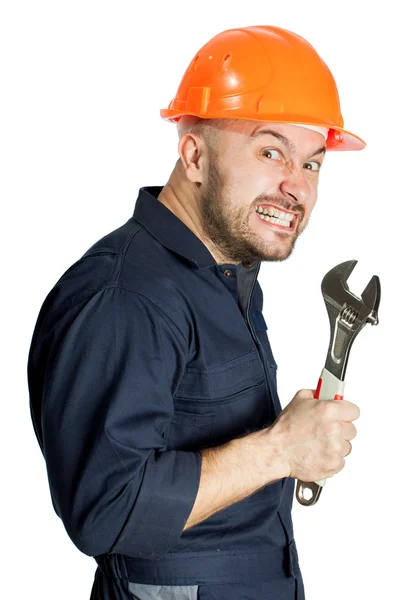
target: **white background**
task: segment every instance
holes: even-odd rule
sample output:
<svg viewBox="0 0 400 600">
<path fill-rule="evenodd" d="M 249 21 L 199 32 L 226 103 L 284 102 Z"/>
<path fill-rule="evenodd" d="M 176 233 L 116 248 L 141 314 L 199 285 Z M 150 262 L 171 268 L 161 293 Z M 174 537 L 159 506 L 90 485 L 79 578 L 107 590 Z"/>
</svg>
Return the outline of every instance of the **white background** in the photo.
<svg viewBox="0 0 400 600">
<path fill-rule="evenodd" d="M 291 29 L 312 43 L 333 72 L 339 89 L 345 126 L 366 140 L 369 146 L 361 152 L 329 153 L 321 174 L 319 199 L 308 228 L 298 242 L 294 255 L 287 262 L 261 265 L 260 280 L 264 293 L 264 313 L 277 363 L 281 401 L 285 406 L 299 388 L 315 388 L 326 354 L 329 337 L 328 319 L 320 290 L 321 277 L 337 263 L 354 258 L 360 261 L 348 284 L 359 295 L 373 273 L 381 276 L 382 296 L 379 327 L 366 326 L 354 344 L 347 374 L 345 397 L 361 407 L 358 432 L 344 470 L 328 482 L 316 507 L 302 507 L 294 500 L 293 518 L 307 600 L 346 600 L 362 598 L 399 598 L 398 565 L 398 426 L 399 422 L 398 363 L 398 313 L 399 97 L 398 73 L 399 35 L 394 2 L 308 2 L 288 1 L 202 2 L 67 1 L 2 1 L 0 15 L 1 97 L 1 179 L 2 335 L 1 508 L 2 584 L 2 596 L 8 600 L 26 597 L 89 600 L 95 561 L 77 551 L 52 508 L 44 463 L 30 420 L 26 374 L 27 355 L 35 322 L 44 298 L 64 271 L 100 237 L 126 222 L 132 214 L 139 186 L 165 184 L 177 156 L 177 129 L 159 117 L 159 109 L 167 107 L 191 58 L 207 40 L 224 29 L 240 26 L 267 24 Z"/>
</svg>

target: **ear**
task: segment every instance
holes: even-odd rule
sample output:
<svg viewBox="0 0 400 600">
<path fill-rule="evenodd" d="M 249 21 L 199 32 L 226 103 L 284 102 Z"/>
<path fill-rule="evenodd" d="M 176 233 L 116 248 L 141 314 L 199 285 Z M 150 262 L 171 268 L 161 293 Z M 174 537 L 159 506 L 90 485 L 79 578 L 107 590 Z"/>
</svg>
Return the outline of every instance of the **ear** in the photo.
<svg viewBox="0 0 400 600">
<path fill-rule="evenodd" d="M 205 179 L 206 167 L 206 160 L 207 150 L 203 139 L 192 133 L 188 133 L 183 135 L 178 144 L 178 150 L 185 173 L 188 180 L 193 183 L 203 183 Z"/>
</svg>

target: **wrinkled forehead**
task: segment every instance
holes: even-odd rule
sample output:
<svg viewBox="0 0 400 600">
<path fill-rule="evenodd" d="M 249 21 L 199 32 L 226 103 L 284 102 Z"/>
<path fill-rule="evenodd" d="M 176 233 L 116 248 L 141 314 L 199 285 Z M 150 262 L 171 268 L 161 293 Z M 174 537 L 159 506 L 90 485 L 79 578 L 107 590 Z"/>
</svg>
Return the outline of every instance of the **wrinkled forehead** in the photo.
<svg viewBox="0 0 400 600">
<path fill-rule="evenodd" d="M 184 135 L 192 131 L 193 127 L 200 121 L 207 122 L 207 120 L 203 120 L 196 116 L 190 115 L 183 115 L 177 124 L 179 139 Z M 232 120 L 228 119 L 231 123 L 224 122 L 222 129 L 232 129 L 232 131 L 244 133 L 252 130 L 257 123 L 250 120 L 248 121 L 243 119 L 235 120 L 237 119 Z M 322 135 L 326 141 L 328 134 L 328 127 L 314 126 L 306 124 L 294 123 L 285 123 L 285 125 L 295 126 L 316 132 Z M 269 123 L 266 125 L 279 126 L 283 123 Z M 216 123 L 216 119 L 211 119 L 211 122 Z"/>
</svg>

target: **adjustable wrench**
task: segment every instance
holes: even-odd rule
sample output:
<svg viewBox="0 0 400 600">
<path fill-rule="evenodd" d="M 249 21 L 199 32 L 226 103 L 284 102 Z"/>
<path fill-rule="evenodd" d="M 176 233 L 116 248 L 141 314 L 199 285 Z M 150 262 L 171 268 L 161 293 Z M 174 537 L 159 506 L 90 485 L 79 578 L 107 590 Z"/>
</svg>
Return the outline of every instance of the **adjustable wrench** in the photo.
<svg viewBox="0 0 400 600">
<path fill-rule="evenodd" d="M 378 325 L 378 311 L 380 300 L 380 282 L 378 276 L 374 275 L 371 279 L 361 295 L 361 299 L 350 292 L 347 284 L 347 280 L 358 262 L 354 259 L 340 264 L 329 271 L 323 278 L 321 287 L 328 313 L 331 330 L 330 342 L 325 366 L 322 370 L 314 398 L 322 400 L 343 400 L 344 380 L 350 349 L 355 338 L 366 323 Z M 320 480 L 313 483 L 297 481 L 296 497 L 300 504 L 307 506 L 315 504 L 318 500 L 326 480 Z M 306 490 L 312 493 L 310 498 L 305 497 Z"/>
</svg>

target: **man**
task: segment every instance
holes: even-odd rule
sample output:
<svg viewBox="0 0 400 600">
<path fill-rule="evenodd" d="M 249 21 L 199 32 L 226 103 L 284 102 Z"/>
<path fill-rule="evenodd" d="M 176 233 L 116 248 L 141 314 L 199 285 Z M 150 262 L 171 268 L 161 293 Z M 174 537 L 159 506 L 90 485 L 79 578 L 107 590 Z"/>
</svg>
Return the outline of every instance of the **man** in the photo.
<svg viewBox="0 0 400 600">
<path fill-rule="evenodd" d="M 286 260 L 305 227 L 316 201 L 319 172 L 327 149 L 362 149 L 366 143 L 344 129 L 334 77 L 312 47 L 301 37 L 276 27 L 248 27 L 219 33 L 198 52 L 186 71 L 177 94 L 162 116 L 178 124 L 179 158 L 166 186 L 141 188 L 132 219 L 94 244 L 60 279 L 45 300 L 34 331 L 28 365 L 32 418 L 46 462 L 53 504 L 75 546 L 98 562 L 91 599 L 180 599 L 303 599 L 304 590 L 291 521 L 294 480 L 314 481 L 333 476 L 343 468 L 356 432 L 353 422 L 360 414 L 354 403 L 315 400 L 311 389 L 300 390 L 282 412 L 276 386 L 276 366 L 262 312 L 262 291 L 257 279 L 261 261 Z"/>
</svg>

